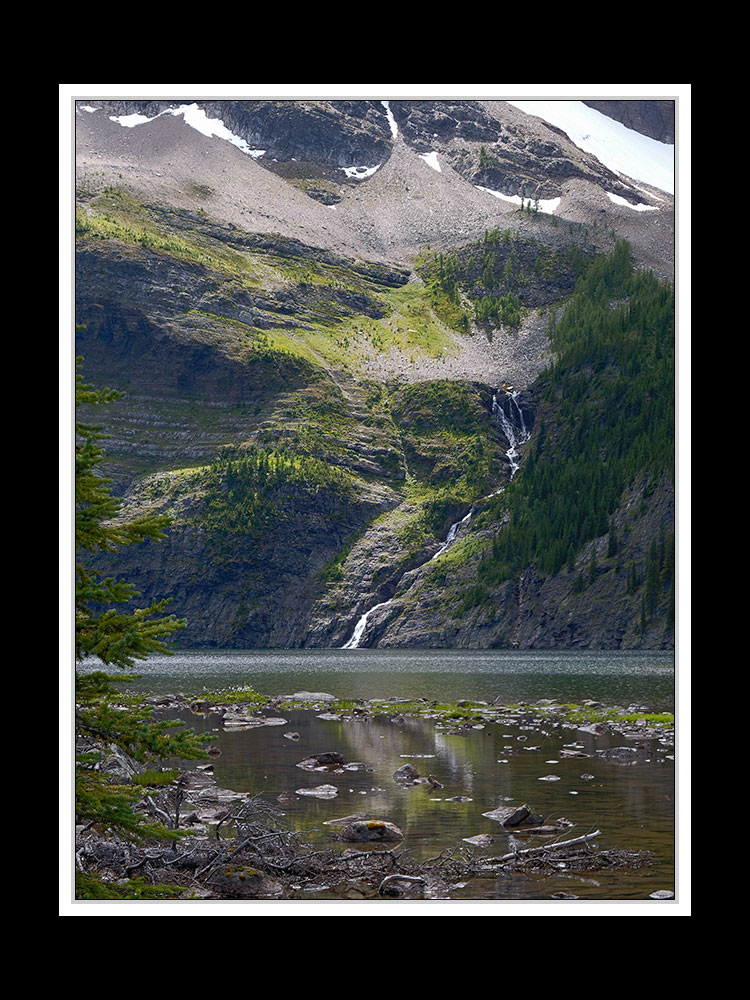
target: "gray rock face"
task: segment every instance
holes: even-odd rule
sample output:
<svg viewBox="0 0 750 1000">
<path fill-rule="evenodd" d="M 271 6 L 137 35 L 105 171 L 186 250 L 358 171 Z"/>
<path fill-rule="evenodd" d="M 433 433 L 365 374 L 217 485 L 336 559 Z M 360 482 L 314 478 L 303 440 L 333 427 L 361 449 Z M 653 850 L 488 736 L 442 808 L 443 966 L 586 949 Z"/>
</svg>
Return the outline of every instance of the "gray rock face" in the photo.
<svg viewBox="0 0 750 1000">
<path fill-rule="evenodd" d="M 614 191 L 635 202 L 635 192 L 592 157 L 583 155 L 561 130 L 540 121 L 521 120 L 516 111 L 504 102 L 449 101 L 396 101 L 390 105 L 406 141 L 422 154 L 439 148 L 448 156 L 454 169 L 474 185 L 529 199 L 559 197 L 565 180 L 582 179 L 606 184 Z"/>
<path fill-rule="evenodd" d="M 252 148 L 267 150 L 262 162 L 294 160 L 337 168 L 371 166 L 384 162 L 391 153 L 391 134 L 385 110 L 380 101 L 236 101 L 206 102 L 206 111 L 220 117 L 232 131 L 246 140 Z"/>
</svg>

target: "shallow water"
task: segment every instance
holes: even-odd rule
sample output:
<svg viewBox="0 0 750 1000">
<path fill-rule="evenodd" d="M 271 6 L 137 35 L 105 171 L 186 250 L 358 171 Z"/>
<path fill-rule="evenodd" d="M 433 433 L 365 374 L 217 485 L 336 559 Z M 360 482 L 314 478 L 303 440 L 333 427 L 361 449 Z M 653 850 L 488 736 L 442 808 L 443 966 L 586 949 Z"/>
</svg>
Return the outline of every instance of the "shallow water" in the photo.
<svg viewBox="0 0 750 1000">
<path fill-rule="evenodd" d="M 267 695 L 322 690 L 343 698 L 422 698 L 455 701 L 464 698 L 509 704 L 524 700 L 533 711 L 522 719 L 507 716 L 460 735 L 448 733 L 432 720 L 411 718 L 397 711 L 365 721 L 320 719 L 314 711 L 281 713 L 287 724 L 240 731 L 222 731 L 219 717 L 188 716 L 194 728 L 216 729 L 215 777 L 219 785 L 277 802 L 281 795 L 287 823 L 307 833 L 315 847 L 334 847 L 337 828 L 325 822 L 360 812 L 393 822 L 405 833 L 400 847 L 425 860 L 458 845 L 495 856 L 549 841 L 541 836 L 508 832 L 483 814 L 501 805 L 525 802 L 549 823 L 563 816 L 573 824 L 564 839 L 601 829 L 598 848 L 651 852 L 652 864 L 641 869 L 578 875 L 561 868 L 556 876 L 542 879 L 509 874 L 452 888 L 447 897 L 454 900 L 549 900 L 555 892 L 585 900 L 646 900 L 653 891 L 675 888 L 675 752 L 669 741 L 643 740 L 648 752 L 637 764 L 624 764 L 598 756 L 598 751 L 637 743 L 618 735 L 595 735 L 534 714 L 532 703 L 544 697 L 576 702 L 590 697 L 609 705 L 635 705 L 664 712 L 674 708 L 674 676 L 672 654 L 422 651 L 330 650 L 323 651 L 199 652 L 151 660 L 137 685 L 145 692 L 179 691 L 188 695 L 246 684 Z M 332 749 L 364 769 L 339 773 L 305 771 L 296 765 L 307 756 Z M 394 781 L 393 772 L 409 762 L 424 776 L 430 775 L 444 787 L 433 792 L 424 784 L 403 788 Z M 338 794 L 325 801 L 295 794 L 321 784 L 335 785 Z M 495 840 L 489 848 L 471 848 L 463 838 L 489 832 Z M 576 749 L 587 757 L 564 757 L 563 749 Z M 300 734 L 296 742 L 285 737 L 290 731 Z"/>
<path fill-rule="evenodd" d="M 400 847 L 425 860 L 478 834 L 490 833 L 496 841 L 486 852 L 495 855 L 548 842 L 549 838 L 509 832 L 483 814 L 501 805 L 527 803 L 549 823 L 563 816 L 574 824 L 563 839 L 600 829 L 599 848 L 654 852 L 653 865 L 639 871 L 581 877 L 560 872 L 554 879 L 503 878 L 452 890 L 449 898 L 492 899 L 549 899 L 553 892 L 565 892 L 586 899 L 645 899 L 656 889 L 674 889 L 674 762 L 671 748 L 649 740 L 650 752 L 645 761 L 626 765 L 596 756 L 596 751 L 630 742 L 619 737 L 593 735 L 545 721 L 533 725 L 494 721 L 463 736 L 440 731 L 432 720 L 393 716 L 361 721 L 331 721 L 318 718 L 314 712 L 282 713 L 288 724 L 239 732 L 217 732 L 216 744 L 223 753 L 214 763 L 218 785 L 276 800 L 284 792 L 283 810 L 291 826 L 307 832 L 316 847 L 332 846 L 337 828 L 324 823 L 359 812 L 395 823 L 405 835 Z M 349 761 L 364 764 L 366 769 L 339 773 L 306 771 L 297 766 L 307 755 L 335 749 Z M 406 762 L 444 786 L 434 791 L 424 784 L 401 788 L 392 774 Z M 336 798 L 323 800 L 293 794 L 323 784 L 336 786 Z M 588 757 L 565 758 L 559 751 L 572 744 Z M 284 732 L 299 732 L 299 741 L 285 739 Z"/>
</svg>

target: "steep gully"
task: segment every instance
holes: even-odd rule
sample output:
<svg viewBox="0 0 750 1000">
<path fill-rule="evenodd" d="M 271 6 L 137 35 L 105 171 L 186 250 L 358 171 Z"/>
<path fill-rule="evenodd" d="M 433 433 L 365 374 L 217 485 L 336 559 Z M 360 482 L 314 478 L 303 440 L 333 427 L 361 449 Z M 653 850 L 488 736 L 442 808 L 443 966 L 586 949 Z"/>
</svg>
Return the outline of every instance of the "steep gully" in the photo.
<svg viewBox="0 0 750 1000">
<path fill-rule="evenodd" d="M 526 425 L 523 413 L 518 400 L 518 392 L 504 388 L 493 393 L 491 410 L 493 418 L 499 422 L 509 445 L 506 455 L 510 465 L 510 478 L 513 478 L 520 465 L 520 448 L 529 439 L 530 431 Z M 502 487 L 477 501 L 462 519 L 452 524 L 444 541 L 440 547 L 426 562 L 430 562 L 441 556 L 448 548 L 452 546 L 472 518 L 477 503 L 489 498 L 502 491 Z M 392 604 L 393 597 L 368 609 L 357 621 L 352 636 L 341 648 L 346 649 L 358 648 L 364 636 L 370 616 L 378 610 Z M 503 392 L 503 399 L 507 400 L 509 413 L 506 413 L 498 397 L 499 392 Z"/>
</svg>

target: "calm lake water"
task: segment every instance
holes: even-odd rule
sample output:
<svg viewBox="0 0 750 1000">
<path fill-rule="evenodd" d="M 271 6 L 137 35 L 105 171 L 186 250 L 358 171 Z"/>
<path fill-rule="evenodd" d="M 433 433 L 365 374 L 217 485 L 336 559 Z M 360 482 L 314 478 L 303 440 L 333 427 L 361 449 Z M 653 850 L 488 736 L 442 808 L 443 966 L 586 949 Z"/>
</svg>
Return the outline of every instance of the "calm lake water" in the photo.
<svg viewBox="0 0 750 1000">
<path fill-rule="evenodd" d="M 322 650 L 178 651 L 174 656 L 155 656 L 134 668 L 142 677 L 127 689 L 135 693 L 183 693 L 190 696 L 204 691 L 249 686 L 264 694 L 277 695 L 302 690 L 327 692 L 342 698 L 423 698 L 451 701 L 470 699 L 508 703 L 553 698 L 563 701 L 599 700 L 609 705 L 645 704 L 654 711 L 673 711 L 675 702 L 674 655 L 670 652 L 592 652 L 433 650 L 326 649 Z"/>
<path fill-rule="evenodd" d="M 287 725 L 224 732 L 219 716 L 184 716 L 193 729 L 214 731 L 221 756 L 215 758 L 215 778 L 220 786 L 279 801 L 290 825 L 305 832 L 316 847 L 331 847 L 337 827 L 326 822 L 358 812 L 394 822 L 404 832 L 403 848 L 426 860 L 479 834 L 491 833 L 495 841 L 486 853 L 496 855 L 550 841 L 541 837 L 508 832 L 483 814 L 502 805 L 526 803 L 549 823 L 563 816 L 573 824 L 566 838 L 601 829 L 598 848 L 652 852 L 652 864 L 642 869 L 580 875 L 563 869 L 551 878 L 504 875 L 451 888 L 449 900 L 547 901 L 557 892 L 586 901 L 644 901 L 654 890 L 675 890 L 675 750 L 670 740 L 647 739 L 648 754 L 632 765 L 601 756 L 603 750 L 635 743 L 621 736 L 592 734 L 536 715 L 491 722 L 464 735 L 450 734 L 430 720 L 401 717 L 395 705 L 393 714 L 357 721 L 326 720 L 313 711 L 282 713 Z M 588 698 L 610 705 L 646 707 L 654 712 L 675 710 L 674 656 L 670 653 L 354 650 L 178 652 L 174 657 L 155 657 L 139 667 L 142 677 L 127 690 L 145 693 L 182 693 L 188 696 L 245 685 L 269 696 L 303 691 L 325 692 L 347 699 L 393 698 L 453 701 L 468 699 L 507 704 L 551 699 L 579 702 Z M 337 774 L 310 772 L 296 766 L 307 756 L 332 749 L 365 769 Z M 426 784 L 400 788 L 392 774 L 406 762 L 444 786 L 432 792 Z M 336 797 L 327 801 L 296 794 L 319 784 L 336 785 Z M 560 752 L 573 746 L 587 757 L 569 757 Z M 283 737 L 289 731 L 299 733 L 297 741 Z"/>
</svg>

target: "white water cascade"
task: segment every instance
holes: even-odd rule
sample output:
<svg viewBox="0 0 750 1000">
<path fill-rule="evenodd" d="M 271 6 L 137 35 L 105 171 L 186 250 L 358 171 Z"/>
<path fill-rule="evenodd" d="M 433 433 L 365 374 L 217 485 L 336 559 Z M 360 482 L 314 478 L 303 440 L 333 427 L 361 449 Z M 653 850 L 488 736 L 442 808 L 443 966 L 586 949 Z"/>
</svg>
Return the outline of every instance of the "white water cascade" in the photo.
<svg viewBox="0 0 750 1000">
<path fill-rule="evenodd" d="M 510 446 L 507 455 L 511 468 L 511 480 L 520 466 L 519 459 L 520 455 L 519 448 L 530 438 L 530 432 L 526 426 L 522 410 L 517 399 L 518 393 L 511 389 L 502 389 L 492 395 L 492 416 L 499 421 Z M 361 616 L 357 622 L 351 637 L 341 648 L 346 649 L 358 648 L 366 629 L 369 617 L 374 612 L 391 604 L 393 598 L 372 607 Z M 474 507 L 460 520 L 451 525 L 445 540 L 428 562 L 438 558 L 453 544 L 464 527 L 471 520 Z M 510 401 L 510 408 L 513 420 L 509 418 L 498 400 L 498 394 L 502 390 Z M 487 499 L 503 491 L 501 487 L 483 499 Z"/>
<path fill-rule="evenodd" d="M 342 646 L 343 649 L 352 649 L 358 647 L 365 630 L 369 616 L 378 609 L 386 606 L 391 603 L 391 600 L 375 605 L 361 616 L 356 625 L 352 636 L 349 641 Z"/>
<path fill-rule="evenodd" d="M 511 468 L 511 480 L 520 466 L 519 458 L 520 456 L 519 447 L 529 439 L 530 433 L 526 427 L 522 410 L 517 400 L 518 393 L 512 390 L 504 390 L 511 403 L 511 413 L 514 409 L 518 416 L 518 423 L 514 425 L 499 402 L 497 392 L 493 394 L 492 403 L 492 414 L 499 421 L 510 446 L 507 455 Z"/>
<path fill-rule="evenodd" d="M 347 649 L 353 649 L 359 646 L 367 625 L 369 616 L 374 612 L 389 605 L 393 599 L 375 605 L 363 614 L 357 622 L 352 637 L 340 648 Z M 426 562 L 430 562 L 442 555 L 455 541 L 464 525 L 470 521 L 473 512 L 472 508 L 465 517 L 451 525 L 445 540 L 435 554 Z"/>
</svg>

